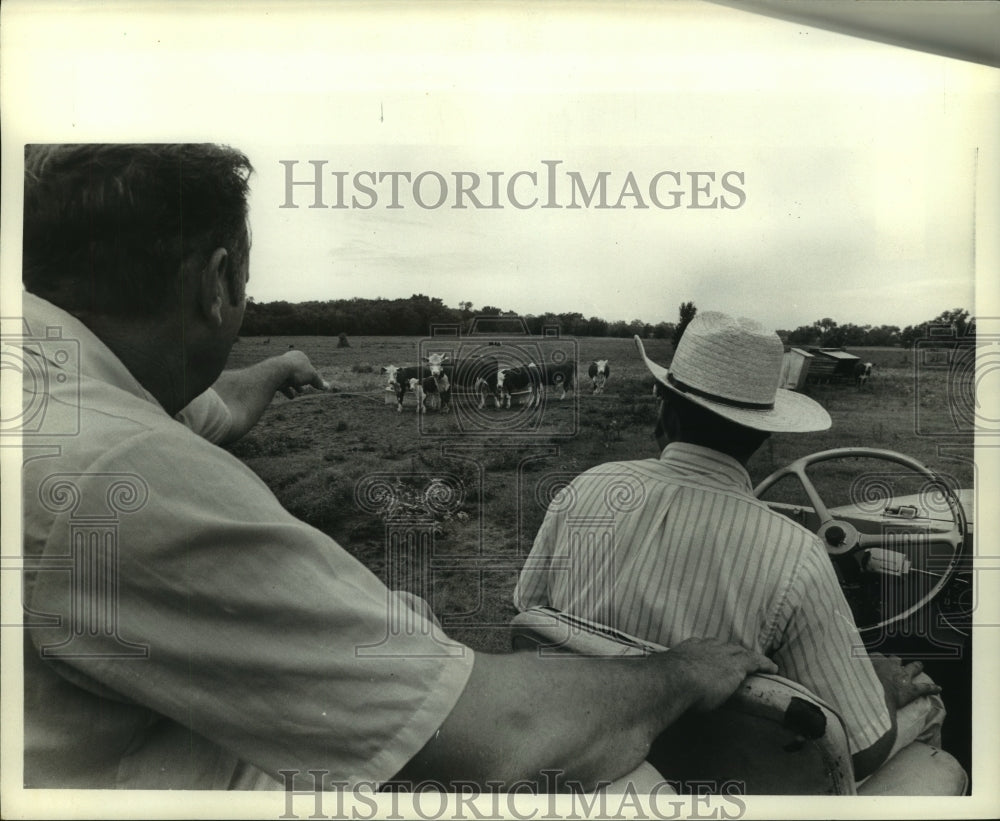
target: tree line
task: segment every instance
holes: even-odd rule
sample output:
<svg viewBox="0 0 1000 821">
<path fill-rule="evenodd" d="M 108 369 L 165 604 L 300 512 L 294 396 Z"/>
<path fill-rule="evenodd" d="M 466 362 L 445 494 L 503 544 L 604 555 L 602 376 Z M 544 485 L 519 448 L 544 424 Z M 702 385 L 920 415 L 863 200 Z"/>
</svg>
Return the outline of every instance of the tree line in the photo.
<svg viewBox="0 0 1000 821">
<path fill-rule="evenodd" d="M 778 334 L 787 344 L 799 347 L 823 347 L 830 348 L 853 347 L 911 347 L 919 340 L 938 338 L 944 341 L 975 341 L 975 325 L 969 311 L 963 308 L 953 308 L 942 312 L 930 320 L 903 328 L 892 325 L 874 326 L 870 325 L 840 324 L 828 317 L 817 320 L 810 325 L 803 325 L 793 330 L 779 330 Z"/>
<path fill-rule="evenodd" d="M 242 336 L 313 335 L 416 336 L 428 334 L 432 325 L 451 325 L 460 327 L 464 333 L 470 331 L 474 320 L 482 317 L 521 318 L 529 333 L 539 335 L 547 328 L 558 327 L 562 335 L 629 338 L 636 334 L 646 338 L 672 338 L 677 324 L 669 322 L 650 324 L 637 319 L 630 322 L 610 321 L 573 312 L 526 315 L 487 305 L 475 310 L 472 302 L 462 302 L 458 308 L 447 307 L 440 298 L 417 294 L 405 299 L 367 299 L 359 298 L 291 303 L 285 301 L 261 302 L 249 298 L 241 332 Z"/>
<path fill-rule="evenodd" d="M 292 303 L 286 301 L 258 302 L 249 298 L 241 332 L 243 336 L 284 336 L 307 335 L 332 336 L 420 336 L 429 334 L 432 325 L 456 325 L 466 334 L 477 317 L 520 317 L 531 334 L 539 335 L 547 328 L 557 327 L 564 336 L 629 338 L 635 335 L 649 339 L 670 339 L 676 344 L 684 328 L 697 311 L 692 302 L 681 303 L 678 322 L 647 323 L 638 319 L 610 321 L 576 312 L 525 315 L 488 305 L 475 310 L 472 302 L 461 302 L 458 308 L 446 306 L 440 298 L 415 294 L 407 298 L 358 298 Z M 807 347 L 911 346 L 916 340 L 926 338 L 930 328 L 953 327 L 958 338 L 968 338 L 974 331 L 968 310 L 957 308 L 943 312 L 933 319 L 902 329 L 895 326 L 841 325 L 829 318 L 778 333 L 786 344 Z"/>
</svg>

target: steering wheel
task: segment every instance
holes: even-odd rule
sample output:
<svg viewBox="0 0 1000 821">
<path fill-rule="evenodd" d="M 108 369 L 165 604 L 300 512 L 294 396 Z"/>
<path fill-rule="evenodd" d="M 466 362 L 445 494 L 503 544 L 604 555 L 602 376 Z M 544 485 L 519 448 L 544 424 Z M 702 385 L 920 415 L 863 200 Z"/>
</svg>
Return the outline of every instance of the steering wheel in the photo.
<svg viewBox="0 0 1000 821">
<path fill-rule="evenodd" d="M 772 505 L 813 529 L 824 545 L 836 569 L 859 630 L 864 634 L 902 621 L 924 608 L 947 584 L 956 569 L 967 531 L 966 515 L 956 494 L 937 474 L 913 458 L 894 451 L 857 447 L 828 450 L 807 455 L 770 474 L 753 491 L 758 498 L 788 475 L 797 479 L 813 510 L 789 505 Z M 923 480 L 919 493 L 902 500 L 894 499 L 889 483 L 879 480 L 879 474 L 866 474 L 869 483 L 851 487 L 851 504 L 831 509 L 824 501 L 806 470 L 819 463 L 850 458 L 878 459 L 904 466 Z M 930 517 L 934 512 L 948 512 L 950 521 Z"/>
</svg>

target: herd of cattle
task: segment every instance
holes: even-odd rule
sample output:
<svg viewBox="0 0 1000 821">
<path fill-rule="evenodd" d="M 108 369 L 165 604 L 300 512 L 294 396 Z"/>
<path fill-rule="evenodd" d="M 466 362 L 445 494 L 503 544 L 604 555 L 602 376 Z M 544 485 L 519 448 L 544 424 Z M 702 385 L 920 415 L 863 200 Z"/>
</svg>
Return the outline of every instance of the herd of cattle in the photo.
<svg viewBox="0 0 1000 821">
<path fill-rule="evenodd" d="M 478 358 L 449 363 L 447 353 L 431 353 L 420 365 L 402 366 L 389 365 L 381 368 L 381 373 L 387 377 L 386 390 L 394 391 L 397 412 L 402 412 L 406 393 L 414 394 L 418 413 L 425 410 L 425 400 L 430 395 L 436 395 L 441 412 L 450 411 L 452 389 L 456 389 L 462 396 L 472 396 L 478 408 L 484 408 L 492 397 L 494 408 L 510 408 L 512 396 L 518 396 L 523 407 L 533 407 L 541 401 L 542 392 L 550 385 L 560 390 L 560 400 L 577 385 L 576 363 L 571 361 L 510 366 L 494 358 Z M 588 371 L 593 393 L 602 393 L 610 373 L 608 360 L 596 360 L 590 363 Z"/>
<path fill-rule="evenodd" d="M 452 390 L 456 389 L 462 396 L 471 396 L 479 409 L 485 408 L 491 399 L 495 408 L 510 408 L 514 396 L 519 397 L 522 407 L 531 408 L 538 404 L 545 389 L 551 385 L 560 391 L 559 400 L 565 399 L 568 391 L 574 390 L 577 383 L 576 363 L 569 360 L 563 362 L 520 365 L 506 365 L 494 358 L 479 358 L 450 363 L 448 353 L 433 353 L 423 358 L 422 364 L 407 366 L 388 365 L 381 368 L 381 374 L 387 377 L 386 390 L 394 392 L 397 412 L 402 412 L 406 394 L 413 394 L 418 412 L 424 412 L 427 396 L 435 396 L 441 412 L 450 411 Z M 602 393 L 610 374 L 609 361 L 604 359 L 590 362 L 588 372 L 593 394 Z M 872 362 L 858 362 L 855 368 L 855 383 L 859 390 L 872 386 L 873 366 Z"/>
</svg>

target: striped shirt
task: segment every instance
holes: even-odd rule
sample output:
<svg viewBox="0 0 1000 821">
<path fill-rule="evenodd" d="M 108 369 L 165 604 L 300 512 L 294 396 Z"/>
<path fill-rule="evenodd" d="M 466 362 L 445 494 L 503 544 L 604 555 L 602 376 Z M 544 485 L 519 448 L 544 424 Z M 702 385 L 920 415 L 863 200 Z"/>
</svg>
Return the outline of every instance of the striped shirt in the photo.
<svg viewBox="0 0 1000 821">
<path fill-rule="evenodd" d="M 513 595 L 519 610 L 546 604 L 667 646 L 693 636 L 714 636 L 764 653 L 774 659 L 782 675 L 800 683 L 838 711 L 845 723 L 853 752 L 868 748 L 891 727 L 881 688 L 825 550 L 816 535 L 755 499 L 747 470 L 728 455 L 687 443 L 670 443 L 658 459 L 602 464 L 579 476 L 553 498 Z"/>
</svg>

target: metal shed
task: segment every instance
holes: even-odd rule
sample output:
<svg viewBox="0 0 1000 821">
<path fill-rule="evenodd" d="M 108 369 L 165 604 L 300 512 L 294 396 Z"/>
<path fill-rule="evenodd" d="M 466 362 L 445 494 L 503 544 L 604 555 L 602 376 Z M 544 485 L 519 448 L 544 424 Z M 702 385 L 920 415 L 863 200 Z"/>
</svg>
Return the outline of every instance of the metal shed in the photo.
<svg viewBox="0 0 1000 821">
<path fill-rule="evenodd" d="M 814 355 L 800 348 L 793 347 L 785 351 L 784 356 L 779 386 L 786 389 L 798 391 L 804 389 Z"/>
<path fill-rule="evenodd" d="M 809 371 L 808 380 L 813 381 L 827 381 L 844 379 L 849 380 L 853 379 L 854 367 L 861 358 L 840 349 L 810 348 L 809 352 L 814 355 Z"/>
</svg>

